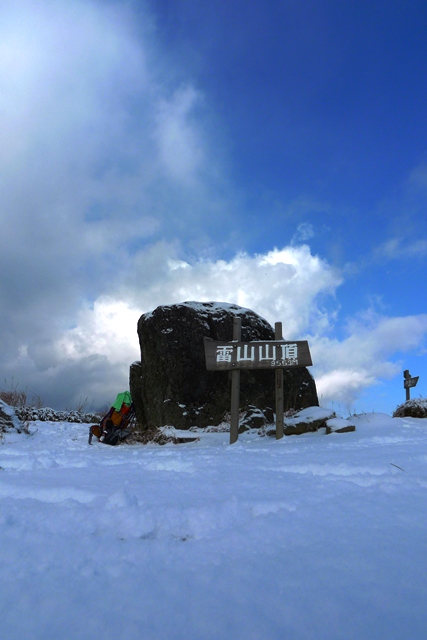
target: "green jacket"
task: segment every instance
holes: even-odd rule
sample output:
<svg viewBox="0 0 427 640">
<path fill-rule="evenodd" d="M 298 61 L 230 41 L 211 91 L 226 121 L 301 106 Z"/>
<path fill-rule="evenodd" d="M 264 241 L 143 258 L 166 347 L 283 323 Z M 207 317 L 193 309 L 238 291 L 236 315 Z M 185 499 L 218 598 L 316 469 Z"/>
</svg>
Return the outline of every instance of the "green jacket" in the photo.
<svg viewBox="0 0 427 640">
<path fill-rule="evenodd" d="M 132 400 L 131 395 L 129 391 L 124 391 L 126 392 L 119 393 L 113 405 L 112 406 L 116 411 L 120 411 L 121 408 L 123 403 L 129 406 L 132 404 Z"/>
</svg>

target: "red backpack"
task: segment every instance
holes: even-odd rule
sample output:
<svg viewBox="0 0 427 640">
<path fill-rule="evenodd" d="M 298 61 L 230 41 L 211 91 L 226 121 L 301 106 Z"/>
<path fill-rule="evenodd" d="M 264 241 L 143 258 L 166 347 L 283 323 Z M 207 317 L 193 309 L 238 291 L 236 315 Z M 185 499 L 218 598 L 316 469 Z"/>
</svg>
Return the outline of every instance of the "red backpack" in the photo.
<svg viewBox="0 0 427 640">
<path fill-rule="evenodd" d="M 130 406 L 123 403 L 119 412 L 112 406 L 109 411 L 102 419 L 99 425 L 92 425 L 89 429 L 89 436 L 88 443 L 92 445 L 92 440 L 93 436 L 97 437 L 100 442 L 111 445 L 115 445 L 123 440 L 129 435 L 136 425 L 136 416 L 133 403 Z"/>
</svg>

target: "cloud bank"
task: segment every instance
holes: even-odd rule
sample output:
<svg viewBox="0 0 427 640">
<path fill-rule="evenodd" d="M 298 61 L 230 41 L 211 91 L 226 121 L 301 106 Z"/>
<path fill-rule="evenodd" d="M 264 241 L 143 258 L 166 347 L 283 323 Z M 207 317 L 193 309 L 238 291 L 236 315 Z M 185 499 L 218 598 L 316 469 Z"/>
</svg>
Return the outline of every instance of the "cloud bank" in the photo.
<svg viewBox="0 0 427 640">
<path fill-rule="evenodd" d="M 216 148 L 210 142 L 209 119 L 203 108 L 203 97 L 188 80 L 184 83 L 157 47 L 153 17 L 142 3 L 137 14 L 129 3 L 78 0 L 74 2 L 41 0 L 3 2 L 0 28 L 0 200 L 2 249 L 0 253 L 0 333 L 2 344 L 1 364 L 5 378 L 9 378 L 25 354 L 37 371 L 49 365 L 52 347 L 66 329 L 76 324 L 79 309 L 114 290 L 137 254 L 163 237 L 198 238 L 208 218 L 220 224 L 222 206 L 216 194 L 222 179 L 216 164 Z"/>
</svg>

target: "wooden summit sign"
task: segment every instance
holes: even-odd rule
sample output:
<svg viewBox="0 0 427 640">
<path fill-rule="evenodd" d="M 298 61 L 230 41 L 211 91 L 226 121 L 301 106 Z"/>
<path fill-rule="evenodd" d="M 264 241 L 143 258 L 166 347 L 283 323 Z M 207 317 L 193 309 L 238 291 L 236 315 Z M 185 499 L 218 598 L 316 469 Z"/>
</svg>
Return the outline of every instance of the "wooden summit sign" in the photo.
<svg viewBox="0 0 427 640">
<path fill-rule="evenodd" d="M 240 369 L 275 369 L 276 408 L 276 440 L 284 436 L 283 368 L 312 366 L 312 361 L 307 341 L 284 341 L 282 335 L 282 324 L 279 322 L 275 324 L 275 341 L 265 341 L 241 342 L 241 318 L 235 317 L 233 323 L 233 340 L 229 342 L 217 341 L 204 337 L 204 343 L 206 367 L 208 371 L 231 371 L 231 408 L 230 431 L 230 445 L 238 440 L 239 419 Z"/>
</svg>

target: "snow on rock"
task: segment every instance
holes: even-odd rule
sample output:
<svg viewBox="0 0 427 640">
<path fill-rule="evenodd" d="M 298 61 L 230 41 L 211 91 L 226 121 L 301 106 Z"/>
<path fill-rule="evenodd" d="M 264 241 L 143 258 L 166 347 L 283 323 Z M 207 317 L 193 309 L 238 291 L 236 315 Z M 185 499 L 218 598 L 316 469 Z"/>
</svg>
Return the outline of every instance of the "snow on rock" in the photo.
<svg viewBox="0 0 427 640">
<path fill-rule="evenodd" d="M 187 301 L 173 305 L 164 305 L 163 309 L 171 309 L 175 307 L 185 307 L 197 312 L 198 314 L 207 318 L 211 312 L 222 312 L 231 313 L 237 316 L 244 315 L 248 312 L 253 313 L 250 309 L 232 303 L 211 301 L 207 302 L 193 301 Z M 145 313 L 144 315 L 146 319 L 151 318 L 155 310 Z M 264 320 L 266 327 L 270 325 Z"/>
<path fill-rule="evenodd" d="M 351 432 L 357 430 L 353 422 L 349 420 L 336 417 L 338 418 L 331 418 L 326 421 L 326 433 L 329 434 L 334 432 L 339 433 Z"/>
<path fill-rule="evenodd" d="M 400 405 L 396 409 L 393 414 L 393 417 L 405 417 L 407 416 L 417 418 L 427 418 L 427 398 L 417 398 L 415 399 L 411 399 Z"/>
<path fill-rule="evenodd" d="M 334 411 L 320 407 L 316 406 L 312 406 L 302 410 L 297 413 L 292 417 L 285 420 L 286 425 L 291 426 L 295 426 L 302 422 L 311 423 L 315 423 L 319 421 L 323 421 L 331 418 L 336 415 Z"/>
<path fill-rule="evenodd" d="M 326 428 L 326 433 L 329 434 L 333 432 L 340 433 L 355 431 L 356 429 L 354 422 L 337 416 L 333 410 L 313 406 L 300 411 L 293 416 L 284 420 L 284 431 L 285 435 L 298 435 L 309 432 L 317 431 L 322 428 Z"/>
<path fill-rule="evenodd" d="M 348 431 L 354 431 L 356 427 L 353 423 L 336 416 L 336 413 L 330 409 L 326 409 L 316 406 L 312 406 L 298 412 L 294 412 L 292 416 L 284 419 L 284 436 L 299 435 L 305 433 L 317 431 L 325 427 L 327 435 L 333 432 L 342 433 Z M 270 428 L 266 430 L 266 434 L 270 436 L 276 436 L 276 428 Z"/>
<path fill-rule="evenodd" d="M 17 416 L 15 410 L 4 402 L 5 401 L 0 400 L 0 437 L 2 432 L 6 432 L 10 430 L 15 430 L 19 432 L 23 427 L 23 425 Z"/>
<path fill-rule="evenodd" d="M 239 434 L 250 429 L 261 429 L 274 422 L 274 417 L 273 410 L 268 408 L 262 410 L 257 407 L 249 405 L 243 416 L 239 421 L 239 428 L 238 430 Z"/>
<path fill-rule="evenodd" d="M 17 415 L 22 421 L 37 421 L 35 420 L 54 422 L 62 422 L 64 421 L 78 423 L 100 423 L 100 416 L 97 414 L 89 413 L 85 413 L 78 411 L 59 411 L 49 408 L 40 408 L 25 406 L 14 409 Z"/>
</svg>

